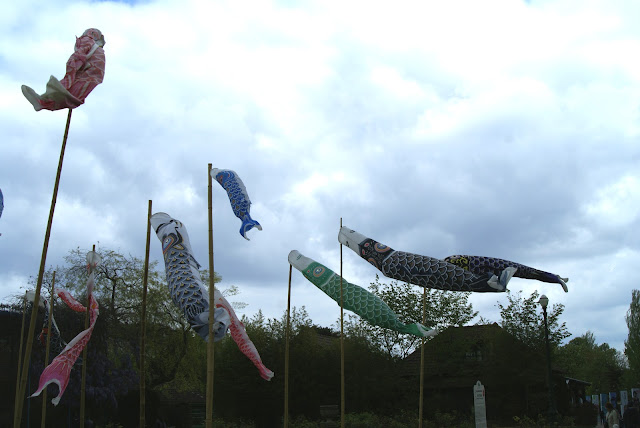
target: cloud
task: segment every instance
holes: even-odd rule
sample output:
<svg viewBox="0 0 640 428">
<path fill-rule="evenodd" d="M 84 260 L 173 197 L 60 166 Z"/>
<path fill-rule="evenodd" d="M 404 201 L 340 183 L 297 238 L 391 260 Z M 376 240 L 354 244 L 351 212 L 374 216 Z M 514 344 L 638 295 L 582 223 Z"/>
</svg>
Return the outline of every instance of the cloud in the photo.
<svg viewBox="0 0 640 428">
<path fill-rule="evenodd" d="M 569 294 L 546 284 L 514 279 L 513 290 L 540 291 L 567 308 L 563 317 L 574 336 L 591 329 L 599 340 L 621 349 L 626 332 L 624 313 L 637 277 L 633 268 L 640 260 L 637 230 L 640 78 L 632 56 L 640 42 L 632 1 L 600 8 L 574 1 L 528 3 L 499 0 L 482 3 L 460 1 L 438 4 L 403 1 L 397 3 L 257 2 L 250 9 L 240 3 L 161 0 L 140 2 L 24 2 L 6 7 L 0 24 L 0 74 L 0 122 L 4 138 L 0 151 L 0 185 L 5 196 L 5 210 L 0 221 L 0 297 L 12 295 L 37 271 L 67 112 L 34 112 L 19 91 L 23 83 L 41 92 L 50 73 L 61 78 L 75 39 L 86 27 L 100 28 L 106 36 L 106 79 L 73 114 L 46 265 L 58 265 L 69 248 L 99 246 L 141 256 L 145 247 L 147 202 L 186 223 L 197 259 L 207 261 L 207 164 L 235 170 L 243 179 L 253 203 L 251 214 L 265 229 L 249 232 L 250 243 L 241 238 L 224 190 L 213 187 L 215 266 L 226 284 L 239 285 L 249 315 L 261 308 L 266 316 L 279 317 L 286 307 L 287 255 L 294 248 L 339 271 L 339 248 L 336 238 L 340 222 L 397 249 L 438 257 L 459 253 L 501 257 L 571 277 Z M 294 275 L 294 305 L 305 305 L 316 323 L 331 326 L 339 312 Z M 366 287 L 377 271 L 352 254 L 344 254 L 345 278 Z M 483 316 L 498 321 L 497 303 L 503 295 L 473 296 L 474 308 Z M 151 258 L 160 260 L 160 246 L 152 236 Z"/>
</svg>

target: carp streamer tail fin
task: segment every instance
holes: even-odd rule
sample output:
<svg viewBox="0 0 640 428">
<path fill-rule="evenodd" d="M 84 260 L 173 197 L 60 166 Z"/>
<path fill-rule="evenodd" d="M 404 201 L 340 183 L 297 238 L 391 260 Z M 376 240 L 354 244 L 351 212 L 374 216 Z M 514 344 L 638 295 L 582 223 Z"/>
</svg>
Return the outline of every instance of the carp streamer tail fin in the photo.
<svg viewBox="0 0 640 428">
<path fill-rule="evenodd" d="M 249 238 L 247 238 L 246 233 L 254 227 L 259 230 L 262 230 L 262 227 L 257 221 L 253 220 L 248 214 L 244 216 L 240 230 L 240 234 L 247 240 L 249 240 Z"/>
</svg>

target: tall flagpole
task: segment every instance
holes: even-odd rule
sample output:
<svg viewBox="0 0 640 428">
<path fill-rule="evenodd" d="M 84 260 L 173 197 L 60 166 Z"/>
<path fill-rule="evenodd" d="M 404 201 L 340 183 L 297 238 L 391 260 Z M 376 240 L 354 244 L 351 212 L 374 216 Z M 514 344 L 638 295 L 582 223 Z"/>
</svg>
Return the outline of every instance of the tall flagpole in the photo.
<svg viewBox="0 0 640 428">
<path fill-rule="evenodd" d="M 207 380 L 206 403 L 206 428 L 213 428 L 213 399 L 214 365 L 214 341 L 213 330 L 215 307 L 215 301 L 214 270 L 213 235 L 212 195 L 212 178 L 211 176 L 212 164 L 208 163 L 208 216 L 209 238 L 209 318 L 207 350 Z"/>
<path fill-rule="evenodd" d="M 88 341 L 83 350 L 82 372 L 81 383 L 80 408 L 80 428 L 84 428 L 85 422 L 85 407 L 86 385 L 86 373 L 88 361 L 87 357 L 88 353 Z M 89 327 L 90 315 L 90 310 L 91 302 L 89 290 L 87 288 L 87 300 L 85 322 L 84 330 L 86 331 Z M 95 243 L 92 248 L 92 252 L 95 252 Z"/>
<path fill-rule="evenodd" d="M 45 267 L 49 241 L 60 179 L 66 145 L 72 112 L 72 109 L 69 109 L 58 165 L 47 226 L 42 253 L 41 260 L 35 292 L 33 307 L 37 308 L 39 304 L 40 295 Z M 32 311 L 25 353 L 21 373 L 21 379 L 18 398 L 16 401 L 14 412 L 14 428 L 20 428 L 22 416 L 22 412 L 27 380 L 28 370 L 36 324 L 37 311 Z"/>
<path fill-rule="evenodd" d="M 345 428 L 345 376 L 344 353 L 344 325 L 343 296 L 343 265 L 342 244 L 340 244 L 340 323 L 341 333 L 340 337 L 341 351 L 341 428 Z M 340 220 L 340 228 L 342 228 L 342 217 Z"/>
<path fill-rule="evenodd" d="M 150 243 L 150 233 L 151 225 L 150 220 L 152 213 L 152 201 L 149 199 L 148 204 L 147 229 L 146 244 L 143 279 L 143 289 L 142 302 L 140 344 L 140 403 L 139 428 L 145 428 L 146 424 L 146 409 L 145 411 L 146 403 L 145 365 L 146 328 L 146 306 L 148 282 L 149 261 Z"/>
<path fill-rule="evenodd" d="M 290 334 L 290 317 L 291 295 L 292 266 L 290 263 L 289 270 L 288 295 L 287 314 L 286 335 L 285 350 L 285 386 L 284 419 L 284 428 L 288 428 L 289 404 L 289 356 Z"/>
<path fill-rule="evenodd" d="M 21 328 L 19 347 L 18 361 L 16 381 L 15 396 L 15 405 L 16 407 L 19 400 L 20 386 L 20 379 L 23 349 L 24 345 L 24 334 L 26 314 L 27 304 L 27 292 L 25 292 L 23 299 L 23 312 Z"/>
<path fill-rule="evenodd" d="M 44 367 L 47 367 L 49 364 L 50 346 L 52 330 L 53 309 L 55 280 L 56 270 L 53 273 L 50 292 L 49 313 L 48 323 L 47 330 L 47 336 L 45 352 L 45 356 Z M 47 388 L 45 388 L 42 395 L 42 405 L 41 428 L 45 428 L 46 417 L 47 403 Z"/>
<path fill-rule="evenodd" d="M 423 336 L 421 339 L 421 358 L 420 369 L 419 408 L 419 428 L 422 428 L 423 424 L 423 405 L 424 373 L 424 351 L 425 339 Z M 425 325 L 426 321 L 426 287 L 423 287 L 423 308 L 422 324 Z"/>
</svg>

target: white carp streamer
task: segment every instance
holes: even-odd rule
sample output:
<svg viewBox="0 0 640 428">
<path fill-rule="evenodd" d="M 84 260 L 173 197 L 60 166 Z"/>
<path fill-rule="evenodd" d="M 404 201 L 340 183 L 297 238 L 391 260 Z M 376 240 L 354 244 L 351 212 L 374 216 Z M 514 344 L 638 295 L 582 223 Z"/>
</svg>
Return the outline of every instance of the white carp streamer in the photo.
<svg viewBox="0 0 640 428">
<path fill-rule="evenodd" d="M 180 308 L 192 327 L 204 340 L 208 340 L 208 319 L 210 311 L 209 293 L 204 287 L 198 270 L 200 266 L 193 256 L 188 233 L 184 224 L 165 213 L 156 213 L 151 217 L 150 222 L 162 244 L 168 286 L 173 302 Z M 232 337 L 243 354 L 249 358 L 258 369 L 261 376 L 266 380 L 270 380 L 273 376 L 273 372 L 265 367 L 256 348 L 248 336 L 243 325 L 238 318 L 229 302 L 215 288 L 214 293 L 214 341 L 221 340 L 229 329 Z"/>
</svg>

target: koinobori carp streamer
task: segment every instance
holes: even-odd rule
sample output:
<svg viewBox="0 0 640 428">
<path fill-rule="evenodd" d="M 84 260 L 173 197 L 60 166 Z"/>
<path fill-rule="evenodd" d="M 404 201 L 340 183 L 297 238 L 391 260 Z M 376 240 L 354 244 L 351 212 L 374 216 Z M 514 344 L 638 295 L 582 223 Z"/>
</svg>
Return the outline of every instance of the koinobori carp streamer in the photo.
<svg viewBox="0 0 640 428">
<path fill-rule="evenodd" d="M 189 236 L 183 223 L 164 213 L 155 213 L 150 220 L 152 226 L 161 242 L 169 291 L 174 304 L 180 308 L 193 329 L 205 340 L 209 340 L 208 329 L 208 319 L 211 311 L 208 290 L 204 288 L 198 269 L 200 265 L 193 256 Z M 264 366 L 257 350 L 245 331 L 244 325 L 239 320 L 232 307 L 216 288 L 214 294 L 214 341 L 222 339 L 229 328 L 232 337 L 243 354 L 249 358 L 258 369 L 263 379 L 270 380 L 273 376 L 273 372 Z"/>
<path fill-rule="evenodd" d="M 351 249 L 379 270 L 387 277 L 428 288 L 458 291 L 481 292 L 506 292 L 506 285 L 517 269 L 513 267 L 507 267 L 497 275 L 493 273 L 476 274 L 450 263 L 436 258 L 395 250 L 355 231 L 346 227 L 342 227 L 339 232 L 339 242 Z"/>
<path fill-rule="evenodd" d="M 248 240 L 246 233 L 254 227 L 259 230 L 262 230 L 262 226 L 256 221 L 251 218 L 250 213 L 251 202 L 244 184 L 238 175 L 233 170 L 213 168 L 210 175 L 224 188 L 228 195 L 231 206 L 234 213 L 242 222 L 240 232 L 241 236 Z"/>
<path fill-rule="evenodd" d="M 420 337 L 425 337 L 435 335 L 436 331 L 425 327 L 419 323 L 411 324 L 404 324 L 386 303 L 376 295 L 357 285 L 350 283 L 328 268 L 294 250 L 289 253 L 288 259 L 290 264 L 301 272 L 307 279 L 340 305 L 340 288 L 342 282 L 343 308 L 355 313 L 371 324 L 403 333 L 410 334 Z"/>
<path fill-rule="evenodd" d="M 84 103 L 86 98 L 95 87 L 103 82 L 105 71 L 105 54 L 103 48 L 105 41 L 103 35 L 98 29 L 90 28 L 85 31 L 82 36 L 76 39 L 74 52 L 69 58 L 66 65 L 66 73 L 63 79 L 59 80 L 52 75 L 46 86 L 46 92 L 39 96 L 33 89 L 25 85 L 21 87 L 23 94 L 32 105 L 36 111 L 44 109 L 53 111 L 67 108 L 72 109 Z"/>
<path fill-rule="evenodd" d="M 94 270 L 100 262 L 100 257 L 94 250 L 87 253 L 87 267 L 89 272 L 89 276 L 87 282 L 87 294 L 89 298 L 89 306 L 87 309 L 79 302 L 66 290 L 57 288 L 55 292 L 71 309 L 77 312 L 82 312 L 89 311 L 90 319 L 90 324 L 88 328 L 80 333 L 68 343 L 62 351 L 44 370 L 40 377 L 37 391 L 32 396 L 36 396 L 40 394 L 47 385 L 53 383 L 58 385 L 59 389 L 58 395 L 52 399 L 52 404 L 57 405 L 62 397 L 68 384 L 71 370 L 76 361 L 90 339 L 99 314 L 98 303 L 93 293 L 94 281 Z"/>
<path fill-rule="evenodd" d="M 483 256 L 457 255 L 444 257 L 444 261 L 451 263 L 464 269 L 476 274 L 481 274 L 492 273 L 497 275 L 506 268 L 513 267 L 517 269 L 513 276 L 526 279 L 533 279 L 549 283 L 557 283 L 561 285 L 566 293 L 568 290 L 566 283 L 569 278 L 563 278 L 558 275 L 540 270 L 518 263 L 503 259 Z"/>
</svg>

